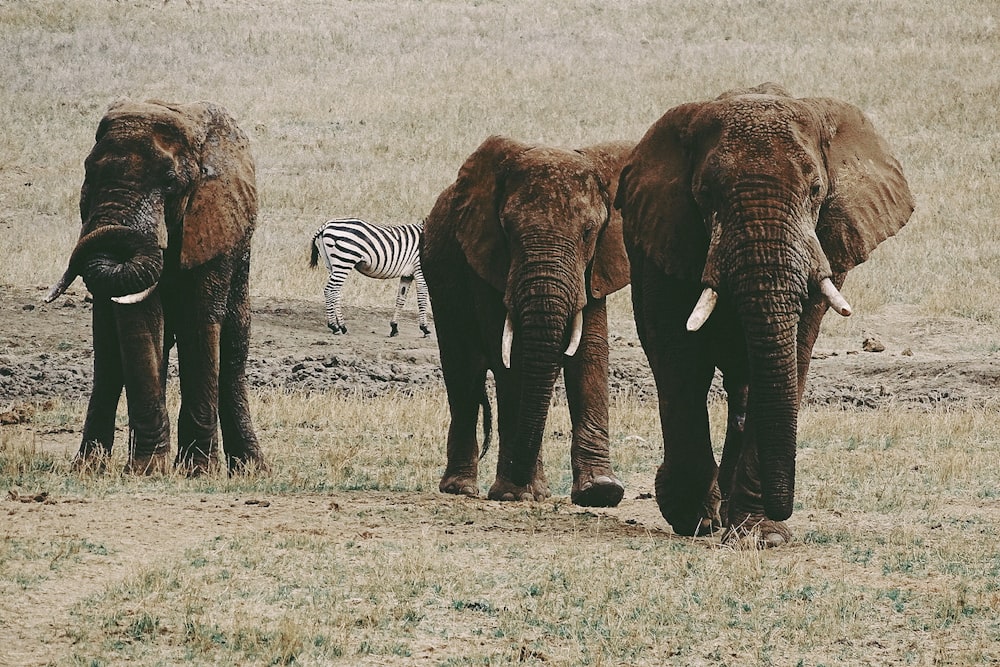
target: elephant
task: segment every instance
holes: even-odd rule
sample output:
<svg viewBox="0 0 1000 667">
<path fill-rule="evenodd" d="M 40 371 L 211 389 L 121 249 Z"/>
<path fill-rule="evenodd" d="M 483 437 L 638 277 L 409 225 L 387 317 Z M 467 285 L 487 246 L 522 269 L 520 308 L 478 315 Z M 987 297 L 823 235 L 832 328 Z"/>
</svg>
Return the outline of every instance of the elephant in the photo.
<svg viewBox="0 0 1000 667">
<path fill-rule="evenodd" d="M 576 150 L 528 144 L 503 136 L 490 136 L 465 160 L 454 182 L 439 195 L 424 225 L 421 260 L 437 327 L 439 351 L 451 418 L 447 439 L 447 466 L 439 485 L 441 492 L 477 497 L 479 454 L 476 432 L 479 406 L 483 402 L 487 369 L 492 371 L 495 382 L 499 446 L 496 478 L 487 495 L 494 500 L 541 500 L 552 495 L 541 460 L 541 441 L 555 382 L 562 368 L 571 418 L 572 503 L 583 506 L 617 506 L 625 488 L 611 468 L 608 430 L 608 356 L 606 296 L 628 284 L 629 270 L 621 233 L 621 217 L 612 209 L 618 170 L 635 143 L 610 142 Z"/>
<path fill-rule="evenodd" d="M 123 99 L 111 104 L 97 127 L 95 143 L 86 161 L 79 206 L 83 226 L 65 272 L 44 299 L 51 303 L 80 275 L 93 297 L 92 313 L 94 377 L 79 450 L 74 462 L 77 467 L 103 466 L 112 449 L 118 400 L 125 387 L 130 432 L 127 473 L 159 474 L 168 470 L 170 428 L 165 399 L 169 350 L 177 345 L 181 402 L 177 427 L 178 450 L 175 465 L 193 475 L 208 472 L 219 463 L 219 425 L 229 474 L 267 467 L 250 417 L 245 369 L 249 346 L 251 312 L 248 291 L 251 242 L 257 215 L 255 168 L 247 137 L 223 107 L 205 102 L 183 104 Z"/>
<path fill-rule="evenodd" d="M 904 227 L 915 206 L 899 162 L 862 112 L 851 104 L 831 98 L 794 98 L 778 84 L 766 83 L 754 88 L 730 91 L 713 100 L 683 104 L 668 110 L 645 134 L 622 169 L 615 204 L 623 217 L 623 236 L 630 262 L 633 309 L 637 331 L 656 383 L 664 452 L 654 483 L 659 511 L 677 534 L 704 535 L 723 529 L 723 543 L 778 547 L 792 539 L 786 522 L 793 510 L 797 420 L 812 350 L 828 307 L 847 317 L 852 309 L 840 291 L 848 270 L 865 261 L 876 246 Z M 706 398 L 717 367 L 729 402 L 727 429 L 719 465 L 712 452 Z"/>
</svg>

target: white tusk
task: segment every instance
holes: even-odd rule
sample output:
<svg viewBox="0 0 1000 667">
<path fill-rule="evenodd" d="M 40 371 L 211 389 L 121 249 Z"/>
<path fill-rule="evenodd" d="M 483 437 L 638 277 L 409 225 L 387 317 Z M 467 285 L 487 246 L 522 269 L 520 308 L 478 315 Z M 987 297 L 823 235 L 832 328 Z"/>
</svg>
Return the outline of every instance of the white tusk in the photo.
<svg viewBox="0 0 1000 667">
<path fill-rule="evenodd" d="M 504 367 L 509 369 L 513 336 L 513 328 L 509 313 L 508 313 L 505 320 L 502 338 L 502 359 Z"/>
<path fill-rule="evenodd" d="M 564 353 L 567 356 L 573 356 L 576 352 L 582 337 L 583 318 L 582 314 L 582 310 L 576 312 L 573 322 L 573 327 L 569 343 Z"/>
<path fill-rule="evenodd" d="M 850 305 L 842 295 L 830 278 L 825 278 L 820 283 L 820 288 L 822 293 L 828 301 L 831 307 L 841 315 L 848 318 L 852 313 L 852 309 Z"/>
<path fill-rule="evenodd" d="M 140 292 L 111 298 L 114 302 L 121 304 L 133 304 L 141 302 L 145 299 L 154 291 L 158 284 L 158 281 L 146 289 Z"/>
<path fill-rule="evenodd" d="M 688 331 L 693 332 L 698 331 L 705 323 L 712 313 L 716 305 L 718 297 L 718 293 L 710 287 L 706 287 L 699 298 L 687 322 L 686 327 Z"/>
</svg>

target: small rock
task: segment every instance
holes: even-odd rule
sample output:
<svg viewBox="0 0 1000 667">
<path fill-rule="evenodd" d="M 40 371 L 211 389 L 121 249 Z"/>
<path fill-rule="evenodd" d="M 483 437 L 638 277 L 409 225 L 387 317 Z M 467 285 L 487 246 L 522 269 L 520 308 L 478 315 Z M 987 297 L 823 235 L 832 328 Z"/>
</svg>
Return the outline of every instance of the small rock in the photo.
<svg viewBox="0 0 1000 667">
<path fill-rule="evenodd" d="M 885 351 L 885 346 L 877 337 L 869 336 L 863 340 L 862 349 L 866 352 L 872 352 L 876 353 Z"/>
<path fill-rule="evenodd" d="M 908 347 L 904 349 L 901 353 L 904 356 L 913 356 L 913 354 L 912 349 Z"/>
<path fill-rule="evenodd" d="M 29 405 L 20 405 L 4 412 L 0 413 L 0 425 L 11 425 L 22 424 L 31 422 L 35 411 L 33 407 Z"/>
</svg>

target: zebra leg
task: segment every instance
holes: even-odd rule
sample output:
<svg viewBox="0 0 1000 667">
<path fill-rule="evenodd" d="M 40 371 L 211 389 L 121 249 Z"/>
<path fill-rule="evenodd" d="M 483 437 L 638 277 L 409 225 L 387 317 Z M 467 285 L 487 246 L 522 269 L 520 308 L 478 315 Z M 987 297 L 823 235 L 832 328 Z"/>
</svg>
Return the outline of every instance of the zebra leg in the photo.
<svg viewBox="0 0 1000 667">
<path fill-rule="evenodd" d="M 428 303 L 429 303 L 427 286 L 420 268 L 418 266 L 414 273 L 414 278 L 416 283 L 416 287 L 418 308 L 418 317 L 419 327 L 425 338 L 430 335 L 431 331 L 428 325 L 427 317 Z"/>
<path fill-rule="evenodd" d="M 341 290 L 349 271 L 333 270 L 330 274 L 324 290 L 327 324 L 328 328 L 335 334 L 347 334 L 347 329 L 343 318 L 341 304 Z"/>
<path fill-rule="evenodd" d="M 394 312 L 390 324 L 391 330 L 389 336 L 394 337 L 398 335 L 398 316 L 405 303 L 406 297 L 408 293 L 408 289 L 414 278 L 411 276 L 402 276 L 400 280 L 396 298 Z"/>
</svg>

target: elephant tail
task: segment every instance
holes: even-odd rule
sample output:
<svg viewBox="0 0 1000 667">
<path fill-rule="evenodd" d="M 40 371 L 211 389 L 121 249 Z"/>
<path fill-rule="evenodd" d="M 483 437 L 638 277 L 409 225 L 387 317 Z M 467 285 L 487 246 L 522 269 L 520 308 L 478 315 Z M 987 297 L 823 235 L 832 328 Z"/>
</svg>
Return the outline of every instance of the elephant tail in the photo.
<svg viewBox="0 0 1000 667">
<path fill-rule="evenodd" d="M 491 443 L 492 435 L 492 411 L 485 383 L 482 388 L 481 401 L 481 405 L 483 409 L 483 445 L 480 451 L 480 460 L 484 457 Z"/>
</svg>

